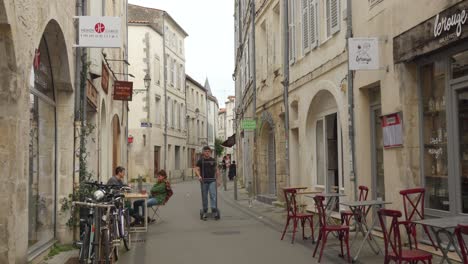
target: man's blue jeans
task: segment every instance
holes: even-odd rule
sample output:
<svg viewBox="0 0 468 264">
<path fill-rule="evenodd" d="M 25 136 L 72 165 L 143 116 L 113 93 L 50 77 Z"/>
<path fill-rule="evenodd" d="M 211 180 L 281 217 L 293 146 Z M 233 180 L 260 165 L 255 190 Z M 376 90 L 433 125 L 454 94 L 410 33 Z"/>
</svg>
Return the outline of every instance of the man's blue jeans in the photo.
<svg viewBox="0 0 468 264">
<path fill-rule="evenodd" d="M 139 215 L 140 209 L 141 207 L 142 215 L 145 215 L 144 206 L 144 200 L 138 200 L 134 202 L 134 208 L 135 212 Z M 149 198 L 147 201 L 147 206 L 148 208 L 153 206 L 158 205 L 158 200 L 157 202 L 156 198 Z"/>
<path fill-rule="evenodd" d="M 216 181 L 211 181 L 207 182 L 202 182 L 201 185 L 202 201 L 203 207 L 203 211 L 206 213 L 208 210 L 208 194 L 209 192 L 210 200 L 210 207 L 212 208 L 212 212 L 216 211 L 217 209 L 217 200 L 216 191 L 217 186 Z"/>
</svg>

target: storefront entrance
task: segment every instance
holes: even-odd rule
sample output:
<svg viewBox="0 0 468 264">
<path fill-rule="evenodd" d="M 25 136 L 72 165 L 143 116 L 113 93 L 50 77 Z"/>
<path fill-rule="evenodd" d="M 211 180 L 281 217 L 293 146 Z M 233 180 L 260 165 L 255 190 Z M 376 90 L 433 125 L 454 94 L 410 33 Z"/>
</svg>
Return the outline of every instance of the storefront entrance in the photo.
<svg viewBox="0 0 468 264">
<path fill-rule="evenodd" d="M 445 215 L 468 214 L 468 51 L 441 54 L 429 63 L 422 65 L 420 69 L 422 98 L 422 134 L 423 166 L 424 183 L 426 188 L 426 206 L 430 215 Z"/>
</svg>

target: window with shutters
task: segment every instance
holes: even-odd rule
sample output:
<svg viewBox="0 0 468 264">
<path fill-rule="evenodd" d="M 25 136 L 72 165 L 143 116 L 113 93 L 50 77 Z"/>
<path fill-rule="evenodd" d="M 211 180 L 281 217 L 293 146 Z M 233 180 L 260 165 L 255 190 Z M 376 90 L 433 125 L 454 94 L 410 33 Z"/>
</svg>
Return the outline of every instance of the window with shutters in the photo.
<svg viewBox="0 0 468 264">
<path fill-rule="evenodd" d="M 290 64 L 294 63 L 296 58 L 296 52 L 295 50 L 296 40 L 295 27 L 296 29 L 295 20 L 295 4 L 296 0 L 288 0 L 289 4 L 288 14 L 289 26 L 289 60 Z"/>
<path fill-rule="evenodd" d="M 174 63 L 172 58 L 169 58 L 169 71 L 170 69 L 169 76 L 169 82 L 172 87 L 174 84 Z"/>
<path fill-rule="evenodd" d="M 310 19 L 309 8 L 309 0 L 301 0 L 302 16 L 302 40 L 303 54 L 307 53 L 310 49 L 310 35 L 309 37 L 310 32 L 309 28 L 310 24 L 309 19 Z"/>
<path fill-rule="evenodd" d="M 177 76 L 178 74 L 177 69 L 178 71 L 176 61 L 175 59 L 173 62 L 173 76 L 174 74 L 173 79 L 174 86 L 177 90 L 178 87 L 175 86 L 178 84 L 176 84 L 178 76 Z"/>
<path fill-rule="evenodd" d="M 310 34 L 309 32 L 310 42 L 310 49 L 311 49 L 315 48 L 318 44 L 319 35 L 318 34 L 318 4 L 317 0 L 309 0 L 309 24 L 310 22 L 309 28 Z"/>
<path fill-rule="evenodd" d="M 185 78 L 185 70 L 183 65 L 181 63 L 180 65 L 180 77 L 179 75 L 180 81 L 180 90 L 183 92 L 181 93 L 185 93 L 185 88 L 184 90 L 185 84 L 184 82 Z"/>
<path fill-rule="evenodd" d="M 338 0 L 326 0 L 326 11 L 327 31 L 327 37 L 331 37 L 334 34 L 340 30 L 340 1 Z"/>
<path fill-rule="evenodd" d="M 175 62 L 174 67 L 174 72 L 175 88 L 178 89 L 179 89 L 179 80 L 178 76 L 179 72 L 178 66 Z"/>
</svg>

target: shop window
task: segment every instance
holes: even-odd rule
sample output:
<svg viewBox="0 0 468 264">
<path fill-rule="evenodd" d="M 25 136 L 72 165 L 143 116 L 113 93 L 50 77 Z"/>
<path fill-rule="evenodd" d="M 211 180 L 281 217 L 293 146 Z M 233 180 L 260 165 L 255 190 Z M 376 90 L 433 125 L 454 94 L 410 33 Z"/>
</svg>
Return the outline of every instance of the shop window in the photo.
<svg viewBox="0 0 468 264">
<path fill-rule="evenodd" d="M 42 39 L 37 55 L 40 56 L 39 64 L 35 65 L 31 72 L 30 84 L 31 92 L 29 97 L 30 117 L 29 150 L 28 215 L 29 219 L 28 234 L 28 244 L 31 251 L 54 239 L 55 213 L 55 189 L 56 167 L 55 163 L 56 145 L 56 118 L 55 98 L 52 74 L 48 51 L 47 47 Z"/>
<path fill-rule="evenodd" d="M 468 88 L 464 88 L 457 93 L 457 102 L 459 125 L 460 151 L 460 168 L 461 177 L 460 181 L 461 195 L 461 210 L 463 214 L 468 214 Z"/>
<path fill-rule="evenodd" d="M 468 76 L 468 51 L 464 51 L 466 52 L 459 53 L 453 56 L 452 56 L 451 60 L 452 64 L 452 79 L 460 78 L 461 77 Z"/>
<path fill-rule="evenodd" d="M 447 148 L 446 102 L 445 91 L 445 82 L 446 78 L 445 71 L 445 63 L 441 62 L 435 62 L 422 67 L 421 78 L 422 89 L 423 111 L 423 147 L 424 165 L 423 169 L 426 189 L 427 191 L 427 207 L 438 210 L 449 211 L 450 209 L 448 183 Z"/>
</svg>

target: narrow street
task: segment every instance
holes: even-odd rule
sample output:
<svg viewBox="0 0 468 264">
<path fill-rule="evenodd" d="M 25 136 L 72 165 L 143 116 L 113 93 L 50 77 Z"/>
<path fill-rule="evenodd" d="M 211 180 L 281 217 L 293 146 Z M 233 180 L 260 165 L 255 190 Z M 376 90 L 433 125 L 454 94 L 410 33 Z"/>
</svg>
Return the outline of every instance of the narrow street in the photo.
<svg viewBox="0 0 468 264">
<path fill-rule="evenodd" d="M 234 263 L 288 263 L 292 261 L 296 263 L 316 263 L 312 256 L 312 244 L 307 241 L 305 245 L 299 238 L 294 246 L 290 242 L 290 236 L 286 237 L 284 241 L 280 241 L 280 231 L 276 228 L 261 221 L 257 217 L 241 212 L 233 202 L 220 190 L 219 197 L 219 206 L 222 216 L 221 220 L 217 221 L 210 219 L 206 222 L 199 219 L 199 209 L 201 205 L 200 192 L 198 182 L 187 182 L 174 185 L 174 195 L 165 207 L 161 210 L 162 222 L 150 225 L 147 235 L 134 238 L 132 240 L 145 240 L 145 242 L 134 243 L 130 252 L 121 255 L 119 263 L 168 263 L 175 264 L 221 263 L 225 264 Z M 324 259 L 321 263 L 328 263 Z"/>
</svg>

